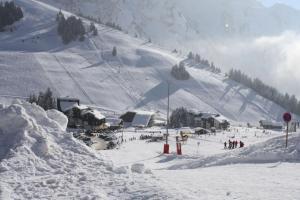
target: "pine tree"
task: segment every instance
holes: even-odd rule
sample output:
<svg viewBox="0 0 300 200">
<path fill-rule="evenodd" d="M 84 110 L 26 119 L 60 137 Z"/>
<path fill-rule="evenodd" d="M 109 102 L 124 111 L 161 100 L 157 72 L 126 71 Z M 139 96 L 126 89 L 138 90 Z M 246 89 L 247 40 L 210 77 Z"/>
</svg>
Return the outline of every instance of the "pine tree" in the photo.
<svg viewBox="0 0 300 200">
<path fill-rule="evenodd" d="M 81 36 L 80 34 L 79 41 L 81 41 L 81 42 L 85 40 L 85 36 L 82 34 Z"/>
<path fill-rule="evenodd" d="M 117 48 L 115 47 L 113 47 L 112 54 L 114 57 L 117 56 Z"/>
<path fill-rule="evenodd" d="M 228 74 L 229 78 L 246 86 L 252 89 L 256 92 L 263 97 L 272 101 L 276 103 L 285 109 L 299 115 L 300 113 L 300 104 L 295 95 L 283 94 L 281 93 L 273 87 L 266 85 L 264 82 L 257 78 L 253 79 L 248 76 L 240 71 L 241 70 L 237 70 L 231 69 Z"/>
<path fill-rule="evenodd" d="M 57 14 L 58 24 L 58 33 L 62 38 L 63 43 L 66 44 L 70 43 L 71 41 L 75 41 L 79 38 L 80 41 L 84 41 L 85 39 L 85 28 L 81 19 L 77 19 L 75 16 L 71 16 L 66 19 L 65 19 L 63 14 L 61 12 Z"/>
<path fill-rule="evenodd" d="M 93 31 L 93 35 L 96 36 L 98 35 L 98 31 L 96 27 Z"/>
<path fill-rule="evenodd" d="M 174 65 L 171 70 L 171 74 L 175 79 L 180 80 L 188 80 L 190 77 L 190 75 L 186 70 L 183 62 L 181 62 L 180 62 L 178 67 L 178 65 Z"/>
<path fill-rule="evenodd" d="M 193 53 L 191 52 L 189 52 L 188 57 L 188 59 L 194 59 L 195 58 Z"/>
<path fill-rule="evenodd" d="M 44 92 L 40 92 L 38 96 L 38 98 L 35 94 L 31 94 L 28 100 L 31 103 L 35 103 L 40 106 L 46 110 L 52 109 L 56 109 L 56 101 L 50 88 L 46 88 L 48 89 Z"/>
<path fill-rule="evenodd" d="M 20 7 L 16 6 L 14 2 L 12 1 L 6 1 L 5 3 L 1 2 L 0 3 L 0 31 L 3 31 L 5 26 L 11 25 L 15 22 L 19 20 L 24 17 L 22 9 Z"/>
<path fill-rule="evenodd" d="M 178 108 L 173 111 L 170 117 L 170 126 L 173 128 L 178 128 L 186 126 L 193 127 L 194 125 L 194 114 L 188 111 L 186 108 L 182 107 L 180 108 Z"/>
<path fill-rule="evenodd" d="M 90 32 L 93 32 L 96 28 L 94 22 L 91 22 L 90 25 L 90 29 L 89 27 Z"/>
<path fill-rule="evenodd" d="M 28 100 L 30 103 L 36 103 L 36 105 L 38 100 L 35 94 L 31 94 Z"/>
</svg>

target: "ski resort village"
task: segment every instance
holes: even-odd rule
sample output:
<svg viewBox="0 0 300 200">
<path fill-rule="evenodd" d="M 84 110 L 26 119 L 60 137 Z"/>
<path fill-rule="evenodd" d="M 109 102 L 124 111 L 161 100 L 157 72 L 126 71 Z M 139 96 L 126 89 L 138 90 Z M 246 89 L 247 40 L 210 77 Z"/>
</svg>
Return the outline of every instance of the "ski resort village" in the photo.
<svg viewBox="0 0 300 200">
<path fill-rule="evenodd" d="M 275 72 L 285 73 L 278 65 L 284 65 L 283 59 L 297 67 L 299 53 L 277 45 L 282 41 L 293 44 L 292 49 L 299 49 L 300 43 L 292 40 L 300 29 L 300 11 L 291 5 L 275 4 L 270 5 L 258 0 L 189 0 L 185 1 L 173 0 L 113 0 L 0 0 L 0 200 L 70 200 L 149 200 L 182 199 L 205 200 L 300 200 L 300 92 L 294 89 L 300 76 L 296 68 L 286 74 L 278 77 Z M 278 87 L 286 76 L 290 78 L 290 84 L 281 84 L 287 87 Z M 264 65 L 268 65 L 269 71 L 265 71 Z M 245 45 L 247 50 L 238 50 Z"/>
</svg>

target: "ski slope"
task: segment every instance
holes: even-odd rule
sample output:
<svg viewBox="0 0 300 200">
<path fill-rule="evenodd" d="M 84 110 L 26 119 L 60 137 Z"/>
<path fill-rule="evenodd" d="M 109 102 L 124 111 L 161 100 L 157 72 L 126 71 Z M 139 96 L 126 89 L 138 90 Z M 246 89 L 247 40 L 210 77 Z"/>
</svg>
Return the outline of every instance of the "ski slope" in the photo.
<svg viewBox="0 0 300 200">
<path fill-rule="evenodd" d="M 79 98 L 82 103 L 95 106 L 107 110 L 112 110 L 120 113 L 130 109 L 141 109 L 157 111 L 165 113 L 167 100 L 167 81 L 170 81 L 170 103 L 171 109 L 184 106 L 190 109 L 221 114 L 234 122 L 247 122 L 256 123 L 262 119 L 281 121 L 281 115 L 285 110 L 272 102 L 261 97 L 251 90 L 226 78 L 223 74 L 214 74 L 208 71 L 191 66 L 186 67 L 191 75 L 191 79 L 187 81 L 176 81 L 169 75 L 172 66 L 185 58 L 179 54 L 175 54 L 170 51 L 102 25 L 97 24 L 99 36 L 87 35 L 85 42 L 74 42 L 68 45 L 63 45 L 56 32 L 57 25 L 55 20 L 58 9 L 47 4 L 34 0 L 15 0 L 16 4 L 22 7 L 26 17 L 15 24 L 17 30 L 12 33 L 5 32 L 0 34 L 0 100 L 4 101 L 10 97 L 27 97 L 32 93 L 37 93 L 49 87 L 54 91 L 55 95 L 63 97 L 67 96 Z M 117 57 L 112 57 L 111 52 L 116 45 L 118 53 Z M 89 21 L 85 20 L 86 26 L 89 26 Z M 66 16 L 71 14 L 65 11 Z"/>
<path fill-rule="evenodd" d="M 300 17 L 299 11 L 282 4 L 277 4 L 270 8 L 266 7 L 258 0 L 239 1 L 231 0 L 188 0 L 184 1 L 178 0 L 117 0 L 113 1 L 99 0 L 86 1 L 84 0 L 67 0 L 63 1 L 57 0 L 40 0 L 44 2 L 50 3 L 75 13 L 82 13 L 96 18 L 100 18 L 103 22 L 114 22 L 133 35 L 137 34 L 139 37 L 150 38 L 157 43 L 176 48 L 185 49 L 198 48 L 192 43 L 201 39 L 210 40 L 213 44 L 215 39 L 220 39 L 220 43 L 227 38 L 250 38 L 254 37 L 276 35 L 280 34 L 286 30 L 299 30 L 299 25 L 297 22 Z"/>
</svg>

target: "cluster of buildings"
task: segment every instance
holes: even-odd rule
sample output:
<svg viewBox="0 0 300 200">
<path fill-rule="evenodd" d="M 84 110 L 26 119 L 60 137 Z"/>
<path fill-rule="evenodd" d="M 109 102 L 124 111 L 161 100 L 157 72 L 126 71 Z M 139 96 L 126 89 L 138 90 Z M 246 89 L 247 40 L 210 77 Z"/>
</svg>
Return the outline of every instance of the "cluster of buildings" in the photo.
<svg viewBox="0 0 300 200">
<path fill-rule="evenodd" d="M 123 127 L 138 127 L 143 128 L 153 126 L 165 126 L 166 124 L 165 120 L 160 117 L 158 113 L 145 111 L 129 111 L 119 117 L 105 117 L 101 112 L 96 109 L 80 104 L 80 100 L 73 98 L 57 98 L 57 106 L 58 110 L 64 113 L 68 118 L 68 127 L 71 128 L 91 130 L 100 130 L 107 129 L 114 130 L 119 129 Z"/>
<path fill-rule="evenodd" d="M 143 111 L 129 111 L 119 116 L 115 117 L 108 117 L 104 116 L 101 112 L 96 109 L 80 104 L 80 100 L 73 98 L 57 98 L 57 106 L 58 110 L 64 113 L 68 118 L 68 127 L 72 128 L 90 130 L 101 130 L 105 129 L 116 130 L 121 128 L 134 127 L 142 128 L 154 126 L 166 126 L 166 119 L 160 116 L 159 112 Z M 218 130 L 226 130 L 230 125 L 229 121 L 221 115 L 217 114 L 208 113 L 200 112 L 193 112 L 194 123 L 194 127 L 201 127 L 202 129 L 211 130 L 213 129 Z M 260 120 L 259 123 L 261 128 L 271 130 L 282 130 L 284 127 L 283 123 L 274 122 L 267 120 Z M 289 125 L 289 131 L 294 132 L 300 127 L 299 121 L 292 121 Z"/>
<path fill-rule="evenodd" d="M 80 100 L 73 98 L 57 98 L 57 106 L 58 110 L 64 113 L 68 118 L 68 127 L 71 128 L 91 130 L 99 130 L 108 129 L 115 130 L 124 127 L 135 127 L 142 128 L 154 126 L 166 126 L 166 119 L 160 116 L 159 112 L 143 111 L 129 111 L 117 117 L 108 117 L 104 116 L 101 112 L 96 109 L 80 104 Z M 194 117 L 194 123 L 195 127 L 201 127 L 205 129 L 210 130 L 213 128 L 218 129 L 222 129 L 224 130 L 228 128 L 230 124 L 224 117 L 218 114 L 204 113 L 196 113 Z"/>
</svg>

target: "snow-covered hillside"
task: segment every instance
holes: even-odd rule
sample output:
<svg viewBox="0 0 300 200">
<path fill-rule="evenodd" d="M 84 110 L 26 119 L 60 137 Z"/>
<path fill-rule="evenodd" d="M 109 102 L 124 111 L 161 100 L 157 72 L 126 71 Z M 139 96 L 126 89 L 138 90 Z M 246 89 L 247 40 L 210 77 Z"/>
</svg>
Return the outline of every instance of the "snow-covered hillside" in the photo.
<svg viewBox="0 0 300 200">
<path fill-rule="evenodd" d="M 113 22 L 119 25 L 131 33 L 144 37 L 150 37 L 155 42 L 166 45 L 176 47 L 183 46 L 187 47 L 191 42 L 203 39 L 208 39 L 246 37 L 253 37 L 271 35 L 277 35 L 286 30 L 299 30 L 300 27 L 298 22 L 300 18 L 300 12 L 287 6 L 281 4 L 277 4 L 270 8 L 264 7 L 262 4 L 255 0 L 240 1 L 234 0 L 172 0 L 116 0 L 112 1 L 100 0 L 84 1 L 86 0 L 68 0 L 64 1 L 56 0 L 43 0 L 41 1 L 54 3 L 56 6 L 64 8 L 75 13 L 81 13 L 85 15 L 92 16 L 97 19 L 99 18 L 104 22 Z"/>
<path fill-rule="evenodd" d="M 296 81 L 291 84 L 291 80 L 298 80 L 296 74 L 300 73 L 297 68 L 300 62 L 297 50 L 299 46 L 300 15 L 300 11 L 279 3 L 269 7 L 265 7 L 257 0 L 135 0 L 115 0 L 111 1 L 103 0 L 40 0 L 68 10 L 75 13 L 79 13 L 101 19 L 104 23 L 111 22 L 118 24 L 131 35 L 146 39 L 151 38 L 154 43 L 170 48 L 186 52 L 192 51 L 200 53 L 202 57 L 208 58 L 225 71 L 229 71 L 232 68 L 240 69 L 253 77 L 257 77 L 266 83 L 275 87 L 284 93 L 294 94 L 299 97 L 300 95 L 296 86 L 300 83 Z M 286 74 L 293 74 L 292 77 Z"/>
<path fill-rule="evenodd" d="M 13 96 L 25 97 L 34 92 L 36 93 L 50 86 L 57 96 L 67 96 L 80 98 L 83 103 L 97 106 L 109 110 L 120 112 L 130 109 L 144 109 L 164 112 L 166 108 L 167 96 L 167 79 L 171 84 L 171 109 L 183 106 L 195 110 L 219 113 L 233 121 L 246 122 L 257 122 L 262 118 L 281 121 L 281 115 L 284 110 L 272 102 L 261 97 L 251 90 L 228 79 L 223 74 L 215 74 L 189 65 L 187 70 L 191 73 L 191 79 L 187 81 L 175 81 L 170 75 L 171 67 L 183 59 L 182 55 L 173 53 L 169 50 L 160 48 L 152 44 L 98 24 L 99 36 L 88 36 L 84 42 L 74 42 L 68 45 L 63 45 L 56 31 L 57 24 L 55 20 L 58 9 L 35 0 L 16 0 L 15 2 L 23 8 L 26 17 L 15 25 L 18 29 L 12 33 L 5 32 L 0 34 L 0 79 L 1 83 L 0 92 L 1 99 Z M 117 46 L 118 56 L 114 58 L 111 53 L 113 46 Z M 85 21 L 88 27 L 89 22 Z"/>
</svg>

